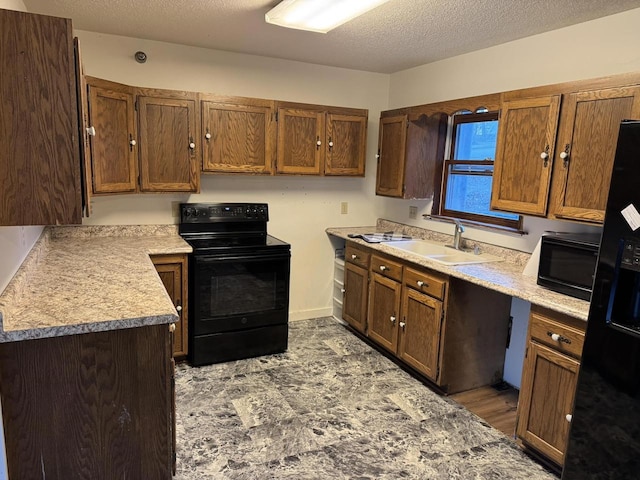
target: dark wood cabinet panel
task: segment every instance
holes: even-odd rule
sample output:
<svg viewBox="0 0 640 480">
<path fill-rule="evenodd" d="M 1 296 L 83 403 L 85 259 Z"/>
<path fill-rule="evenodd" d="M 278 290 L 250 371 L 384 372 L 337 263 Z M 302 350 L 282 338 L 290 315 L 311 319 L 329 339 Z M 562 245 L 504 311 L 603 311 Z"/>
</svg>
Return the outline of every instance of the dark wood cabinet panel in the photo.
<svg viewBox="0 0 640 480">
<path fill-rule="evenodd" d="M 532 215 L 545 216 L 547 212 L 547 206 L 560 104 L 560 95 L 503 102 L 499 124 L 498 138 L 492 187 L 491 208 L 493 209 Z"/>
<path fill-rule="evenodd" d="M 197 103 L 194 95 L 183 95 L 169 96 L 167 92 L 156 91 L 151 95 L 144 93 L 137 96 L 139 127 L 140 182 L 141 191 L 154 192 L 172 191 L 199 192 L 199 179 L 201 151 L 198 142 L 199 128 L 196 121 L 197 115 Z"/>
<path fill-rule="evenodd" d="M 319 175 L 322 171 L 322 164 L 324 148 L 323 146 L 325 129 L 323 112 L 297 109 L 279 108 L 278 113 L 277 165 L 277 172 L 288 174 L 306 174 Z"/>
<path fill-rule="evenodd" d="M 552 214 L 556 217 L 598 223 L 603 223 L 620 122 L 624 119 L 640 119 L 640 87 L 633 86 L 598 90 L 570 94 L 564 99 L 557 143 L 552 195 L 553 207 Z"/>
<path fill-rule="evenodd" d="M 176 323 L 173 333 L 173 355 L 176 360 L 185 360 L 188 353 L 188 284 L 187 259 L 185 255 L 154 255 L 151 258 L 163 284 L 179 315 L 179 319 Z"/>
<path fill-rule="evenodd" d="M 203 172 L 238 173 L 272 174 L 274 167 L 276 140 L 276 132 L 274 119 L 273 102 L 256 99 L 241 99 L 245 104 L 221 103 L 214 101 L 202 100 L 203 168 Z"/>
<path fill-rule="evenodd" d="M 0 28 L 2 43 L 0 50 L 0 96 L 2 103 L 0 114 L 0 176 L 3 180 L 3 192 L 0 198 L 0 225 L 37 225 L 80 224 L 82 215 L 81 177 L 78 133 L 79 129 L 74 52 L 71 20 L 0 9 Z"/>
<path fill-rule="evenodd" d="M 366 116 L 332 114 L 328 113 L 326 119 L 326 141 L 324 175 L 340 175 L 365 176 L 365 163 L 367 120 Z"/>
<path fill-rule="evenodd" d="M 397 353 L 398 323 L 400 318 L 401 298 L 401 283 L 385 277 L 373 271 L 371 275 L 369 294 L 368 321 L 367 335 L 377 343 L 388 350 L 393 353 Z"/>
<path fill-rule="evenodd" d="M 93 174 L 93 194 L 136 192 L 138 190 L 137 147 L 137 131 L 135 119 L 135 100 L 132 87 L 111 82 L 95 81 L 90 77 L 87 80 L 89 95 L 89 124 L 93 134 L 89 136 L 91 156 L 91 170 Z"/>
<path fill-rule="evenodd" d="M 169 330 L 167 324 L 146 327 L 6 343 L 0 344 L 0 387 L 9 479 L 52 478 L 68 479 L 145 478 L 171 479 L 171 394 Z"/>
<path fill-rule="evenodd" d="M 348 322 L 351 326 L 362 333 L 366 333 L 367 323 L 368 276 L 368 270 L 350 263 L 345 263 L 345 271 L 344 288 L 345 290 L 342 315 L 344 320 Z"/>
<path fill-rule="evenodd" d="M 428 116 L 422 115 L 416 119 L 409 120 L 407 115 L 384 117 L 380 119 L 378 158 L 378 166 L 376 182 L 376 194 L 386 196 L 411 199 L 420 199 L 433 198 L 439 200 L 441 188 L 441 179 L 446 141 L 448 116 L 442 112 Z"/>
<path fill-rule="evenodd" d="M 439 365 L 439 350 L 441 335 L 441 326 L 444 319 L 443 306 L 442 302 L 405 286 L 402 297 L 402 321 L 400 325 L 398 356 L 408 364 L 425 375 L 433 381 L 437 380 Z"/>
</svg>

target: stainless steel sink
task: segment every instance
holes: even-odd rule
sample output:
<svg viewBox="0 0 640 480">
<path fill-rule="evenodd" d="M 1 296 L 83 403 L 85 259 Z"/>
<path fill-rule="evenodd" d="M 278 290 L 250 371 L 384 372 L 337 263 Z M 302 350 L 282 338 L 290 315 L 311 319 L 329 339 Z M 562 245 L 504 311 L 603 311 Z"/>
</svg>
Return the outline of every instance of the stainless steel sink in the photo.
<svg viewBox="0 0 640 480">
<path fill-rule="evenodd" d="M 501 261 L 504 259 L 488 254 L 476 254 L 469 252 L 457 250 L 441 244 L 424 240 L 412 240 L 408 241 L 401 241 L 385 242 L 385 245 L 391 247 L 421 255 L 443 264 L 448 265 L 459 265 L 483 263 Z"/>
</svg>

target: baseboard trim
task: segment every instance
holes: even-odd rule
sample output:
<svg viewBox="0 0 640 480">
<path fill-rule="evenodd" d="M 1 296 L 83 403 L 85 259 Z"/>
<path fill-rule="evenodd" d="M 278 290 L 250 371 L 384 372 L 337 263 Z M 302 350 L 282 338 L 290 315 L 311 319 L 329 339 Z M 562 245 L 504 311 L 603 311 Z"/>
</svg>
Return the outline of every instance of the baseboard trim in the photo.
<svg viewBox="0 0 640 480">
<path fill-rule="evenodd" d="M 289 321 L 293 321 L 304 320 L 322 317 L 332 316 L 333 312 L 333 307 L 327 307 L 321 308 L 297 311 L 289 311 Z"/>
</svg>

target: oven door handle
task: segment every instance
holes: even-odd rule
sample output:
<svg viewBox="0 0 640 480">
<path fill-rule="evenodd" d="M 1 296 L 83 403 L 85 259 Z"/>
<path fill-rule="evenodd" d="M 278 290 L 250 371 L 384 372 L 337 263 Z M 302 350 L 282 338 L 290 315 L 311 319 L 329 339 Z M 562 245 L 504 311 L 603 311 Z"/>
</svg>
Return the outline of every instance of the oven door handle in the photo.
<svg viewBox="0 0 640 480">
<path fill-rule="evenodd" d="M 216 255 L 198 254 L 194 254 L 193 259 L 198 263 L 206 264 L 208 263 L 235 262 L 239 261 L 246 262 L 255 262 L 275 260 L 289 260 L 291 255 L 288 252 L 284 253 L 265 254 L 264 253 L 258 254 L 246 254 L 238 255 L 220 254 Z"/>
</svg>

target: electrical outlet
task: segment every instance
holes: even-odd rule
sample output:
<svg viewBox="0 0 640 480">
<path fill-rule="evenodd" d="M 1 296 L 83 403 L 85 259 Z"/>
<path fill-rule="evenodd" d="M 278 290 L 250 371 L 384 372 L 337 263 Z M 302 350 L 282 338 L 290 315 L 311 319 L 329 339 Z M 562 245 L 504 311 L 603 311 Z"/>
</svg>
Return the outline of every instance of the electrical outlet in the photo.
<svg viewBox="0 0 640 480">
<path fill-rule="evenodd" d="M 341 214 L 348 214 L 348 202 L 341 202 Z"/>
<path fill-rule="evenodd" d="M 410 206 L 409 209 L 409 218 L 412 219 L 417 219 L 417 213 L 418 207 L 416 206 Z"/>
<path fill-rule="evenodd" d="M 179 218 L 180 216 L 180 201 L 173 201 L 171 202 L 172 216 L 175 218 Z"/>
</svg>

